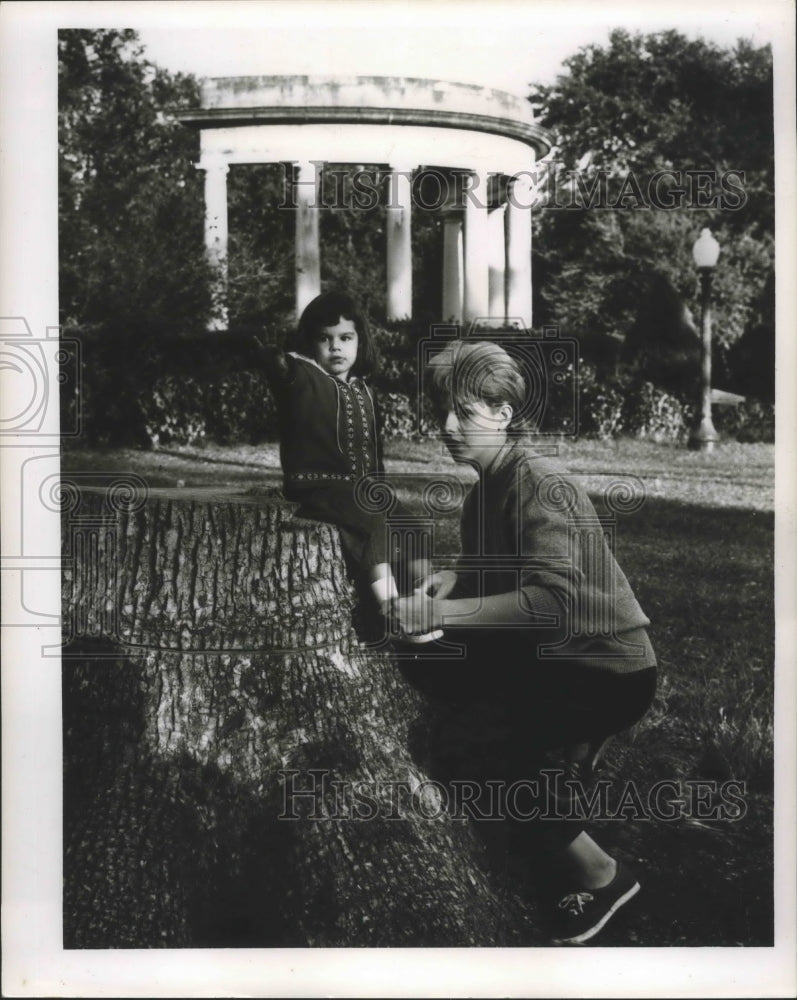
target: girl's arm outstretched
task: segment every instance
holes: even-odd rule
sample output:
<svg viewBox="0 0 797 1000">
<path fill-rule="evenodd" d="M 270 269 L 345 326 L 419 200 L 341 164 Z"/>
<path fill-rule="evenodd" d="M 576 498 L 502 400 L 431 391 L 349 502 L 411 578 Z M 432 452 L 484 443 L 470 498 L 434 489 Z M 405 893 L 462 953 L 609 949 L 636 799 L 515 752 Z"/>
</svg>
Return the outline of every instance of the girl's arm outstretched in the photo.
<svg viewBox="0 0 797 1000">
<path fill-rule="evenodd" d="M 258 337 L 253 337 L 258 355 L 263 365 L 267 380 L 273 384 L 286 384 L 292 381 L 295 376 L 294 366 L 290 357 L 283 349 L 272 344 L 265 343 Z"/>
</svg>

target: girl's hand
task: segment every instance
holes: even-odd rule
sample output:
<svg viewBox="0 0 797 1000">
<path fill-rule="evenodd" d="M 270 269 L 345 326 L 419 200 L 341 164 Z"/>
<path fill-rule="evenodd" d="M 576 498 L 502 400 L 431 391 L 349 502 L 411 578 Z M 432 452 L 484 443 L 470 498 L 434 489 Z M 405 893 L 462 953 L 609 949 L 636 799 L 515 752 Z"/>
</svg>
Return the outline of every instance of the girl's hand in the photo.
<svg viewBox="0 0 797 1000">
<path fill-rule="evenodd" d="M 270 343 L 265 342 L 257 336 L 253 336 L 251 340 L 259 362 L 264 366 L 266 377 L 273 383 L 286 383 L 292 380 L 292 371 L 289 359 L 282 348 Z"/>
<path fill-rule="evenodd" d="M 457 573 L 452 570 L 443 570 L 428 575 L 418 582 L 416 589 L 429 596 L 438 600 L 443 600 L 451 593 L 455 586 L 457 581 Z"/>
<path fill-rule="evenodd" d="M 403 631 L 408 634 L 427 634 L 442 624 L 442 610 L 439 603 L 421 589 L 416 589 L 410 596 L 396 599 L 393 603 L 393 610 L 398 623 Z"/>
<path fill-rule="evenodd" d="M 253 334 L 249 338 L 254 354 L 262 361 L 269 361 L 273 360 L 275 356 L 282 352 L 276 345 L 266 340 L 263 335 L 258 336 Z"/>
</svg>

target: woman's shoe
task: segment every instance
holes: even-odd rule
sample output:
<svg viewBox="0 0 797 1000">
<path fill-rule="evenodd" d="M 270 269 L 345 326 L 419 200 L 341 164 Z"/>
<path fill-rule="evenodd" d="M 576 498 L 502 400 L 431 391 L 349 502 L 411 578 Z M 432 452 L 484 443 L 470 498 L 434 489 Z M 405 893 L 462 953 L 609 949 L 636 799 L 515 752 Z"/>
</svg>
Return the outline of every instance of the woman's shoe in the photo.
<svg viewBox="0 0 797 1000">
<path fill-rule="evenodd" d="M 574 891 L 559 898 L 553 913 L 554 933 L 553 944 L 581 944 L 595 936 L 619 909 L 639 892 L 640 885 L 635 876 L 626 866 L 618 862 L 615 877 L 607 886 L 596 889 Z"/>
</svg>

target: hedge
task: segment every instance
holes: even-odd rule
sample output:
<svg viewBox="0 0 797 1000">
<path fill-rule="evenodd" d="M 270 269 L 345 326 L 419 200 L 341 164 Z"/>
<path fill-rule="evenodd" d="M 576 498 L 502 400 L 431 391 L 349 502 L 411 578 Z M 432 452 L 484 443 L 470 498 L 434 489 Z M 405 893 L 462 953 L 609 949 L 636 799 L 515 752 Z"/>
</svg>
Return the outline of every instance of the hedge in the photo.
<svg viewBox="0 0 797 1000">
<path fill-rule="evenodd" d="M 276 408 L 258 361 L 251 330 L 157 343 L 147 339 L 120 344 L 93 331 L 72 331 L 81 342 L 82 371 L 79 395 L 62 402 L 67 409 L 80 401 L 84 444 L 113 446 L 128 445 L 156 448 L 177 444 L 199 444 L 207 439 L 223 444 L 254 443 L 276 439 Z M 626 435 L 660 441 L 685 442 L 695 417 L 691 403 L 627 372 L 606 373 L 583 361 L 568 367 L 566 385 L 547 380 L 544 431 L 602 439 Z M 417 339 L 428 329 L 410 323 L 373 330 L 381 355 L 380 372 L 373 380 L 381 406 L 385 439 L 423 437 L 432 427 L 431 412 L 423 400 L 419 428 Z M 736 408 L 715 408 L 715 424 L 722 435 L 742 441 L 774 441 L 774 407 L 751 400 Z M 576 415 L 573 411 L 573 380 L 578 386 Z"/>
</svg>

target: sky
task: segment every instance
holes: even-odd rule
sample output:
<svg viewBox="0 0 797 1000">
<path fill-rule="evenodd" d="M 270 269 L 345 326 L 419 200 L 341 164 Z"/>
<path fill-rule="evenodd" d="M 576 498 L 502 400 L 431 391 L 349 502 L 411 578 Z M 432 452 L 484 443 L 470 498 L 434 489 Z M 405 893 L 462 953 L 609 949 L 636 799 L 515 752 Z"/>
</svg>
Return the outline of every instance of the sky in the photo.
<svg viewBox="0 0 797 1000">
<path fill-rule="evenodd" d="M 525 95 L 530 83 L 552 83 L 565 58 L 587 44 L 606 44 L 610 30 L 616 27 L 645 32 L 672 29 L 730 46 L 742 35 L 761 45 L 777 34 L 777 14 L 790 0 L 763 0 L 741 3 L 706 0 L 638 0 L 634 3 L 564 0 L 408 0 L 398 3 L 365 0 L 262 0 L 249 3 L 179 3 L 96 5 L 105 12 L 95 23 L 136 27 L 152 61 L 166 68 L 207 76 L 286 74 L 415 76 L 491 86 Z"/>
</svg>

